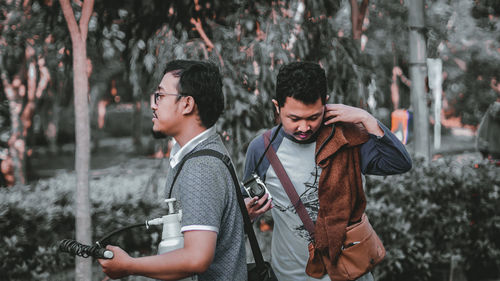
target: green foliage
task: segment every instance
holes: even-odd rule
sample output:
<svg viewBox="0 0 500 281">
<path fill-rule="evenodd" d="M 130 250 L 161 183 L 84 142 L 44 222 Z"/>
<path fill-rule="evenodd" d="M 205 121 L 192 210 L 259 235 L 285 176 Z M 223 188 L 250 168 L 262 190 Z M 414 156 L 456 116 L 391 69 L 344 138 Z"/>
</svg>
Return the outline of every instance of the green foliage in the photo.
<svg viewBox="0 0 500 281">
<path fill-rule="evenodd" d="M 219 65 L 224 78 L 223 82 L 226 101 L 226 110 L 217 125 L 232 156 L 238 170 L 242 169 L 247 145 L 257 134 L 259 130 L 271 127 L 275 121 L 274 110 L 271 100 L 274 95 L 275 79 L 281 65 L 296 60 L 307 60 L 319 62 L 324 66 L 331 82 L 329 86 L 333 101 L 351 104 L 363 104 L 364 97 L 350 94 L 356 91 L 358 80 L 362 80 L 369 75 L 368 66 L 358 59 L 359 50 L 349 38 L 336 38 L 338 28 L 335 21 L 314 9 L 331 5 L 337 9 L 336 5 L 318 2 L 301 10 L 299 1 L 269 3 L 265 1 L 256 1 L 249 7 L 242 5 L 233 13 L 227 13 L 223 20 L 205 18 L 204 30 L 211 35 L 210 39 L 214 45 L 214 49 L 210 52 L 201 38 L 193 38 L 191 33 L 178 30 L 174 24 L 165 24 L 145 43 L 144 54 L 138 54 L 138 49 L 134 45 L 132 71 L 138 75 L 131 75 L 132 84 L 137 85 L 141 84 L 141 69 L 145 69 L 151 77 L 147 89 L 154 88 L 163 74 L 163 66 L 169 61 L 175 59 L 208 59 Z M 136 63 L 142 58 L 142 65 Z"/>
<path fill-rule="evenodd" d="M 443 82 L 443 90 L 450 105 L 449 109 L 444 108 L 454 116 L 459 116 L 464 124 L 478 125 L 484 113 L 488 107 L 498 96 L 490 85 L 493 78 L 500 78 L 500 72 L 498 66 L 500 64 L 499 39 L 500 22 L 498 18 L 498 1 L 474 1 L 460 0 L 447 3 L 442 1 L 434 1 L 426 11 L 426 23 L 429 27 L 428 38 L 428 44 L 435 46 L 430 51 L 434 51 L 443 61 L 443 71 L 447 72 L 447 77 Z"/>
<path fill-rule="evenodd" d="M 469 160 L 458 161 L 438 160 L 427 166 L 418 161 L 414 164 L 414 168 L 406 174 L 387 177 L 367 177 L 366 193 L 368 202 L 367 211 L 375 229 L 383 241 L 387 251 L 386 259 L 376 269 L 376 279 L 385 281 L 394 280 L 436 280 L 440 273 L 448 273 L 452 259 L 474 280 L 498 278 L 500 265 L 500 212 L 497 207 L 500 197 L 500 180 L 498 176 L 499 168 L 489 163 L 475 163 Z"/>
<path fill-rule="evenodd" d="M 459 162 L 447 161 L 434 161 L 427 167 L 417 160 L 412 170 L 406 174 L 387 177 L 368 176 L 366 190 L 368 203 L 367 212 L 374 227 L 383 241 L 387 251 L 386 259 L 374 269 L 377 280 L 385 281 L 398 280 L 438 280 L 442 274 L 447 274 L 452 260 L 465 270 L 471 280 L 498 278 L 500 265 L 500 212 L 497 207 L 500 197 L 500 180 L 497 176 L 499 168 L 487 163 L 475 163 L 469 160 Z M 62 239 L 74 238 L 73 189 L 75 178 L 73 174 L 61 174 L 52 179 L 42 180 L 33 186 L 17 186 L 13 188 L 0 190 L 0 249 L 0 275 L 9 280 L 23 279 L 50 280 L 54 273 L 73 268 L 74 259 L 67 254 L 58 252 L 53 244 Z M 155 200 L 147 201 L 143 193 L 152 174 L 150 160 L 141 160 L 137 162 L 129 161 L 117 168 L 104 170 L 94 174 L 91 183 L 91 196 L 94 242 L 113 230 L 160 216 L 165 208 Z M 159 240 L 159 232 L 138 228 L 119 235 L 110 242 L 120 246 L 134 255 L 153 254 Z"/>
<path fill-rule="evenodd" d="M 17 186 L 12 188 L 0 190 L 0 231 L 1 235 L 0 246 L 1 250 L 0 255 L 0 275 L 8 280 L 50 280 L 53 273 L 62 271 L 74 267 L 74 257 L 57 251 L 56 243 L 63 239 L 74 239 L 75 234 L 73 198 L 76 179 L 74 174 L 60 174 L 54 178 L 40 181 L 33 186 Z M 151 174 L 149 163 L 155 160 L 144 160 L 137 162 L 128 162 L 121 169 L 109 170 L 103 175 L 95 176 L 91 183 L 91 195 L 93 230 L 93 242 L 112 231 L 124 226 L 143 222 L 147 219 L 157 218 L 164 210 L 161 204 L 154 200 L 148 201 L 142 196 Z M 138 228 L 133 230 L 122 233 L 111 239 L 110 243 L 120 246 L 132 254 L 153 254 L 159 240 L 159 229 L 146 230 L 145 228 Z"/>
</svg>

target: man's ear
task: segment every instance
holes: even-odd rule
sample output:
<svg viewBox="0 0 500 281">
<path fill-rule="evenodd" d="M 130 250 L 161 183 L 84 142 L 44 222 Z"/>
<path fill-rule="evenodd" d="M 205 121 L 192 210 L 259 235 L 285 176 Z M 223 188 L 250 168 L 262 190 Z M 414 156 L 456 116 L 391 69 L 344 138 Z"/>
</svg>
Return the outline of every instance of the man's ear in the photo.
<svg viewBox="0 0 500 281">
<path fill-rule="evenodd" d="M 185 98 L 184 96 L 182 107 L 183 105 L 182 112 L 184 115 L 188 115 L 194 113 L 196 109 L 196 104 L 194 98 L 191 96 L 186 96 Z"/>
<path fill-rule="evenodd" d="M 281 113 L 280 112 L 280 108 L 278 102 L 274 99 L 272 99 L 272 101 L 275 107 L 277 114 Z"/>
<path fill-rule="evenodd" d="M 329 95 L 326 95 L 326 100 L 328 103 L 330 96 Z"/>
</svg>

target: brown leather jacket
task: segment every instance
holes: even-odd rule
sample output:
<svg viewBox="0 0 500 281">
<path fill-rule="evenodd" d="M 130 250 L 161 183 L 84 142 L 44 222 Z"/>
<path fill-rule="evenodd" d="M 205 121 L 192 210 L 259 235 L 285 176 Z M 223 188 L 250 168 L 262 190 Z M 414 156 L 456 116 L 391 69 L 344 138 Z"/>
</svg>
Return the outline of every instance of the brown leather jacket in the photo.
<svg viewBox="0 0 500 281">
<path fill-rule="evenodd" d="M 315 226 L 315 242 L 314 249 L 311 248 L 309 260 L 306 269 L 307 273 L 315 272 L 319 276 L 326 274 L 333 275 L 331 264 L 335 264 L 340 253 L 341 246 L 345 238 L 346 228 L 349 224 L 360 220 L 366 206 L 366 199 L 363 189 L 361 173 L 360 145 L 368 141 L 369 136 L 363 126 L 345 123 L 336 123 L 334 136 L 323 146 L 316 159 L 316 163 L 323 169 L 319 180 L 319 188 L 318 192 L 320 208 Z M 324 126 L 319 133 L 316 145 L 316 152 L 331 133 L 332 126 Z"/>
</svg>

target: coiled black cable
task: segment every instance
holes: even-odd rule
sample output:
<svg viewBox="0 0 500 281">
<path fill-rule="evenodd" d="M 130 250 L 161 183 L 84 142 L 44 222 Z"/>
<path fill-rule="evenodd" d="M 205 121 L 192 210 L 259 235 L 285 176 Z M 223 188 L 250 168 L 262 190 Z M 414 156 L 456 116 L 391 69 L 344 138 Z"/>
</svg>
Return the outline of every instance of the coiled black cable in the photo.
<svg viewBox="0 0 500 281">
<path fill-rule="evenodd" d="M 104 259 L 109 259 L 113 258 L 113 252 L 104 248 L 99 247 L 98 245 L 92 246 L 82 244 L 74 240 L 68 239 L 64 239 L 59 242 L 59 247 L 58 247 L 60 251 L 65 252 L 85 258 L 92 256 L 93 258 Z"/>
<path fill-rule="evenodd" d="M 60 241 L 58 247 L 60 251 L 65 252 L 85 258 L 92 256 L 93 258 L 104 259 L 109 259 L 113 258 L 113 252 L 104 248 L 106 244 L 104 242 L 112 236 L 124 231 L 132 228 L 145 226 L 149 229 L 149 225 L 147 220 L 146 223 L 139 223 L 127 226 L 114 231 L 97 241 L 95 246 L 91 246 L 82 244 L 74 240 L 68 239 L 64 239 Z"/>
</svg>

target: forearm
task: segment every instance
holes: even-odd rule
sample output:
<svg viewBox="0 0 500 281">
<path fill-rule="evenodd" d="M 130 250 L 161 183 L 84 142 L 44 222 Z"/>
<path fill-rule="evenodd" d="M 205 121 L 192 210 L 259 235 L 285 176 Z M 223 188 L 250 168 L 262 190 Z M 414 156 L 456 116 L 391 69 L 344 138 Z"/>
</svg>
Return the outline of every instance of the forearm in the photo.
<svg viewBox="0 0 500 281">
<path fill-rule="evenodd" d="M 203 272 L 209 267 L 204 265 L 203 261 L 189 253 L 186 249 L 179 249 L 174 251 L 168 252 L 160 255 L 134 258 L 132 260 L 129 267 L 130 275 L 139 275 L 162 280 L 176 280 L 190 276 L 199 273 Z"/>
<path fill-rule="evenodd" d="M 113 279 L 121 278 L 130 275 L 140 275 L 158 279 L 171 280 L 175 280 L 196 274 L 204 272 L 208 269 L 214 258 L 217 233 L 212 231 L 186 231 L 184 234 L 184 247 L 180 249 L 169 252 L 159 255 L 136 258 L 131 257 L 119 247 L 108 245 L 107 249 L 113 251 L 114 255 L 113 259 L 98 259 L 101 265 L 104 273 Z"/>
</svg>

